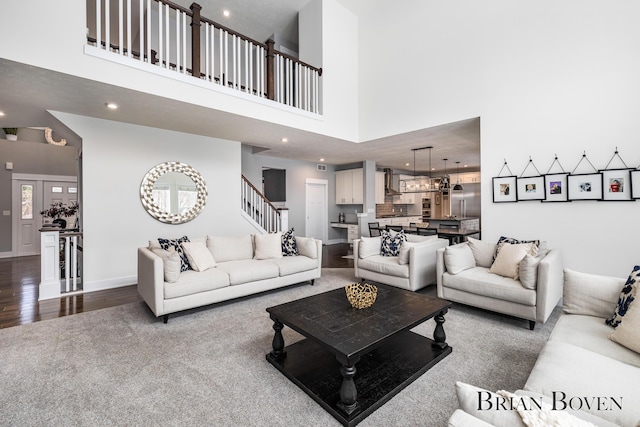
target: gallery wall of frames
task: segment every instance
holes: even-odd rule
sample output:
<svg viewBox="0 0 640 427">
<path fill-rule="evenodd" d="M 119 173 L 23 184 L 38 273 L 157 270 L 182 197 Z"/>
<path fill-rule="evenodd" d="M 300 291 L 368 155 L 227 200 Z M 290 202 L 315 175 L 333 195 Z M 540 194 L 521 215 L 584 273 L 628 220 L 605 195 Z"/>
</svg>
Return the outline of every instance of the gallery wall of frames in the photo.
<svg viewBox="0 0 640 427">
<path fill-rule="evenodd" d="M 493 192 L 493 202 L 498 203 L 528 201 L 553 202 L 564 202 L 588 200 L 605 201 L 634 201 L 640 198 L 640 168 L 629 168 L 623 160 L 616 147 L 615 152 L 604 169 L 596 169 L 588 158 L 585 152 L 572 172 L 566 172 L 560 163 L 557 156 L 545 174 L 541 174 L 531 159 L 520 175 L 514 175 L 511 171 L 506 160 L 497 176 L 492 178 Z M 577 173 L 578 169 L 583 172 Z"/>
</svg>

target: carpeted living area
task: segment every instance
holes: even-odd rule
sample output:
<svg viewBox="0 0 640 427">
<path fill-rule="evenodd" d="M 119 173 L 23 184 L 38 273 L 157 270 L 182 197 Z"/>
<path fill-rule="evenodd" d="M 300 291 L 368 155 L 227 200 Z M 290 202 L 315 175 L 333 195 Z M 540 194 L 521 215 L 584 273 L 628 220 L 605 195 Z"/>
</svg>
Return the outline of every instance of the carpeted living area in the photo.
<svg viewBox="0 0 640 427">
<path fill-rule="evenodd" d="M 265 360 L 265 354 L 270 351 L 273 329 L 266 308 L 278 304 L 340 287 L 355 280 L 352 269 L 324 269 L 315 286 L 303 284 L 260 295 L 176 314 L 167 325 L 154 317 L 143 303 L 136 303 L 0 330 L 0 356 L 3 385 L 0 389 L 0 424 L 40 426 L 63 425 L 142 425 L 291 426 L 339 426 L 338 422 Z M 455 304 L 447 315 L 444 327 L 453 353 L 427 372 L 362 422 L 360 426 L 446 426 L 448 418 L 457 407 L 454 384 L 458 380 L 491 390 L 503 389 L 513 391 L 523 386 L 560 313 L 560 307 L 556 309 L 548 322 L 529 332 L 525 321 Z M 435 323 L 431 320 L 415 328 L 415 332 L 431 336 Z M 285 327 L 283 334 L 287 345 L 301 338 L 298 334 Z M 435 296 L 435 286 L 430 286 L 423 293 Z"/>
</svg>

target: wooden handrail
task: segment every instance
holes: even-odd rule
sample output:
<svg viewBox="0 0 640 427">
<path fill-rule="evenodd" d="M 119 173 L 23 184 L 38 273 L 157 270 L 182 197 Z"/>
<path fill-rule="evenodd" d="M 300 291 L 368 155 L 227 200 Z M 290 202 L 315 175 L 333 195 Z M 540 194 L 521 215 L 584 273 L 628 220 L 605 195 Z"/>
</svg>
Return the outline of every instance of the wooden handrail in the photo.
<svg viewBox="0 0 640 427">
<path fill-rule="evenodd" d="M 265 202 L 272 208 L 275 210 L 279 210 L 261 193 L 261 191 L 256 188 L 242 173 L 242 179 L 260 196 L 263 200 Z"/>
<path fill-rule="evenodd" d="M 189 9 L 172 2 L 168 0 L 156 0 L 160 3 L 162 3 L 168 5 L 169 7 L 183 12 L 190 16 L 194 16 L 191 10 Z M 194 3 L 191 5 L 196 4 L 197 6 L 197 3 Z"/>
<path fill-rule="evenodd" d="M 315 71 L 317 71 L 319 76 L 322 76 L 322 68 L 317 68 L 294 57 L 290 55 L 286 54 L 274 49 L 274 53 L 275 53 L 285 58 L 300 64 L 301 65 L 309 68 Z"/>
</svg>

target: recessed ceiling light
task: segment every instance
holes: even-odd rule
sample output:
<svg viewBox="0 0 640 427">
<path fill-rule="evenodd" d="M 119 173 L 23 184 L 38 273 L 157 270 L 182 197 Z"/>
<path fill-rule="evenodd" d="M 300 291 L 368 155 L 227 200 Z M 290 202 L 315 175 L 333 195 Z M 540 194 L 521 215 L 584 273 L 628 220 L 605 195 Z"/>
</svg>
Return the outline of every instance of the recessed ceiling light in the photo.
<svg viewBox="0 0 640 427">
<path fill-rule="evenodd" d="M 230 16 L 230 14 L 229 10 L 223 10 L 223 16 L 228 17 Z"/>
<path fill-rule="evenodd" d="M 0 116 L 5 116 L 5 113 L 2 111 L 0 111 Z"/>
<path fill-rule="evenodd" d="M 405 166 L 410 166 L 410 163 L 405 163 Z"/>
<path fill-rule="evenodd" d="M 106 103 L 107 108 L 112 109 L 114 110 L 118 108 L 118 105 L 114 103 Z"/>
<path fill-rule="evenodd" d="M 284 137 L 286 138 L 282 138 L 281 141 L 284 143 L 288 142 L 288 138 Z"/>
<path fill-rule="evenodd" d="M 466 167 L 465 168 L 469 166 L 466 164 L 462 167 Z"/>
<path fill-rule="evenodd" d="M 320 161 L 323 162 L 326 160 L 324 158 L 320 158 Z"/>
</svg>

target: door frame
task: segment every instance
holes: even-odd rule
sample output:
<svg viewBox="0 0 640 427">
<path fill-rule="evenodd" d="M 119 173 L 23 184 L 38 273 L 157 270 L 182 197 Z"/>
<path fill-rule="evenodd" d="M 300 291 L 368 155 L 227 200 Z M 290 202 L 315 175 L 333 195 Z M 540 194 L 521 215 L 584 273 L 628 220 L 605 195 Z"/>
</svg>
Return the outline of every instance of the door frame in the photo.
<svg viewBox="0 0 640 427">
<path fill-rule="evenodd" d="M 321 231 L 322 235 L 321 239 L 325 244 L 328 239 L 328 180 L 320 179 L 307 178 L 305 182 L 305 235 L 308 235 L 307 209 L 309 196 L 309 188 L 311 185 L 316 186 L 323 186 L 324 199 L 323 201 L 324 205 L 324 209 L 321 210 L 321 222 L 322 226 Z"/>
<path fill-rule="evenodd" d="M 43 208 L 42 205 L 44 186 L 44 181 L 78 182 L 78 177 L 74 176 L 51 175 L 35 174 L 12 173 L 12 247 L 11 256 L 16 257 L 18 253 L 18 241 L 19 215 L 21 211 L 21 192 L 19 186 L 19 181 L 35 181 L 36 185 L 34 199 L 34 220 L 37 224 L 42 222 L 40 212 Z M 38 249 L 37 254 L 40 254 L 40 245 L 36 244 Z M 35 241 L 39 242 L 39 238 Z"/>
</svg>

